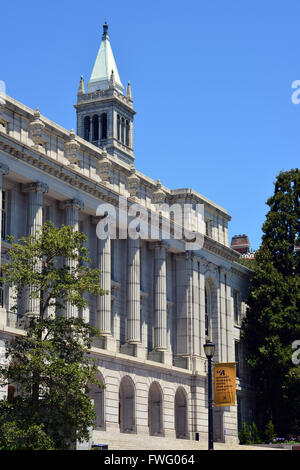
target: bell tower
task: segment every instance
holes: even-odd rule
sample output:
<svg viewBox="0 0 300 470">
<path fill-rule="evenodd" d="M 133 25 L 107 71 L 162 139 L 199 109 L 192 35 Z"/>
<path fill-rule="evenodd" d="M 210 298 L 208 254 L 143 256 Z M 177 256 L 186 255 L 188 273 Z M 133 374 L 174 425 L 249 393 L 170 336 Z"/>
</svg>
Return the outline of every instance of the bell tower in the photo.
<svg viewBox="0 0 300 470">
<path fill-rule="evenodd" d="M 126 90 L 126 94 L 124 94 L 124 88 L 121 82 L 112 50 L 108 33 L 108 26 L 105 20 L 103 27 L 102 40 L 90 78 L 87 84 L 87 90 L 86 92 L 83 78 L 81 75 L 77 96 L 77 104 L 75 105 L 77 116 L 77 134 L 86 140 L 99 147 L 106 148 L 108 153 L 119 158 L 128 163 L 133 163 L 134 159 L 133 150 L 133 120 L 135 114 L 131 92 L 131 87 L 129 81 Z"/>
</svg>

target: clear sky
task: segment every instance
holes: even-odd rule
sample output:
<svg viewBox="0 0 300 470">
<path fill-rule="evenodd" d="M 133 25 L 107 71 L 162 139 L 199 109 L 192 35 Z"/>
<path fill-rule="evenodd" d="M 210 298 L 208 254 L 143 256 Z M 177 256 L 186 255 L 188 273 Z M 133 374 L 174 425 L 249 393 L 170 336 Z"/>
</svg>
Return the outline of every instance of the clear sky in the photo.
<svg viewBox="0 0 300 470">
<path fill-rule="evenodd" d="M 74 104 L 81 73 L 87 83 L 91 73 L 101 39 L 103 21 L 107 19 L 111 44 L 124 87 L 130 79 L 135 108 L 134 141 L 137 169 L 173 189 L 190 187 L 227 209 L 232 217 L 229 227 L 229 236 L 244 233 L 248 234 L 252 248 L 259 248 L 262 224 L 268 208 L 265 203 L 273 191 L 273 183 L 279 171 L 299 167 L 300 155 L 300 106 L 292 103 L 292 82 L 300 79 L 300 2 L 296 0 L 154 0 L 147 2 L 139 0 L 90 1 L 66 0 L 42 2 L 35 0 L 2 2 L 0 13 L 1 48 L 0 53 L 0 79 L 5 81 L 8 94 L 31 108 L 39 107 L 42 114 L 68 129 L 76 127 Z"/>
</svg>

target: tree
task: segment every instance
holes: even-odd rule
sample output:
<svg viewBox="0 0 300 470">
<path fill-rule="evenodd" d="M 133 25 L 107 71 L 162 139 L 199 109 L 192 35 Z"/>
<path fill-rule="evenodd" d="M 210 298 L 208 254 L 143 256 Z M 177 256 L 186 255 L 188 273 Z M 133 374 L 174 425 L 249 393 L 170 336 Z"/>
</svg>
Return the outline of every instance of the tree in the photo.
<svg viewBox="0 0 300 470">
<path fill-rule="evenodd" d="M 72 227 L 63 226 L 59 229 L 47 222 L 36 235 L 24 237 L 16 244 L 11 238 L 10 260 L 3 268 L 2 281 L 16 289 L 16 310 L 24 290 L 30 286 L 29 294 L 32 299 L 38 299 L 39 315 L 32 319 L 25 335 L 16 336 L 6 347 L 7 365 L 0 368 L 0 377 L 4 383 L 14 383 L 18 394 L 10 403 L 6 400 L 0 401 L 0 448 L 11 448 L 14 436 L 17 443 L 23 448 L 50 448 L 61 449 L 68 448 L 75 438 L 82 440 L 88 438 L 88 430 L 95 420 L 94 408 L 88 396 L 89 385 L 95 383 L 103 387 L 96 377 L 97 367 L 91 358 L 89 352 L 93 336 L 99 336 L 97 329 L 84 322 L 81 318 L 67 318 L 63 317 L 67 302 L 79 309 L 89 304 L 85 294 L 100 295 L 106 294 L 100 287 L 100 272 L 91 268 L 85 245 L 86 239 L 84 234 L 74 231 Z"/>
<path fill-rule="evenodd" d="M 294 391 L 300 387 L 300 366 L 292 363 L 292 342 L 300 338 L 300 254 L 296 247 L 300 245 L 300 208 L 299 204 L 300 186 L 300 174 L 298 168 L 279 174 L 275 183 L 274 195 L 267 200 L 269 208 L 263 228 L 262 244 L 255 257 L 255 263 L 251 266 L 254 271 L 250 284 L 250 289 L 247 301 L 248 309 L 243 325 L 242 336 L 245 342 L 247 351 L 246 360 L 251 367 L 254 383 L 257 389 L 258 407 L 261 426 L 265 426 L 271 419 L 274 424 L 276 431 L 281 433 L 294 432 L 299 429 L 300 421 L 300 407 Z"/>
</svg>

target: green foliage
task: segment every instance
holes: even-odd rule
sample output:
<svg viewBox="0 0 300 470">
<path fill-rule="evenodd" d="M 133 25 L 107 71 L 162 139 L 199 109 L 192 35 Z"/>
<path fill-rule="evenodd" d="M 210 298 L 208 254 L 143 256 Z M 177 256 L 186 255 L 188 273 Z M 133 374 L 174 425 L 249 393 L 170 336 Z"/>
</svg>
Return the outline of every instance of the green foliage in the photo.
<svg viewBox="0 0 300 470">
<path fill-rule="evenodd" d="M 239 436 L 238 434 L 240 444 L 242 445 L 246 445 L 257 444 L 261 443 L 261 440 L 258 429 L 255 423 L 253 421 L 250 425 L 244 422 L 243 421 L 241 430 L 239 432 Z"/>
<path fill-rule="evenodd" d="M 266 444 L 272 442 L 275 437 L 276 437 L 274 425 L 270 419 L 269 422 L 266 424 L 264 434 Z"/>
<path fill-rule="evenodd" d="M 88 397 L 89 385 L 94 384 L 103 387 L 96 377 L 98 369 L 89 353 L 92 337 L 99 336 L 97 330 L 79 318 L 64 318 L 63 314 L 67 301 L 79 309 L 88 305 L 86 294 L 101 295 L 106 293 L 100 287 L 100 271 L 90 267 L 91 263 L 85 246 L 86 236 L 67 226 L 57 228 L 48 221 L 36 235 L 22 238 L 16 243 L 10 238 L 9 262 L 2 268 L 3 273 L 2 282 L 14 287 L 16 292 L 15 305 L 16 311 L 25 288 L 30 286 L 30 297 L 39 299 L 39 317 L 32 321 L 25 334 L 14 337 L 6 346 L 7 365 L 0 367 L 0 385 L 11 383 L 16 387 L 17 395 L 11 402 L 4 400 L 0 401 L 0 449 L 68 449 L 76 438 L 80 441 L 89 438 L 89 428 L 93 426 L 96 417 L 93 405 Z"/>
<path fill-rule="evenodd" d="M 97 330 L 78 318 L 74 319 L 66 319 L 60 316 L 54 319 L 42 319 L 38 321 L 32 322 L 25 336 L 15 337 L 13 341 L 6 346 L 6 355 L 9 365 L 0 367 L 0 376 L 4 383 L 14 383 L 17 387 L 18 395 L 9 405 L 5 399 L 0 404 L 1 409 L 0 434 L 5 434 L 8 445 L 10 441 L 9 436 L 17 430 L 16 437 L 21 436 L 24 430 L 38 426 L 40 439 L 46 446 L 52 445 L 57 449 L 67 449 L 74 438 L 74 429 L 79 440 L 88 439 L 88 428 L 94 424 L 96 416 L 93 406 L 88 396 L 89 384 L 97 384 L 100 389 L 103 385 L 96 379 L 97 366 L 91 358 L 89 352 L 92 337 L 97 335 Z"/>
<path fill-rule="evenodd" d="M 28 409 L 26 416 L 20 399 L 13 404 L 9 403 L 5 400 L 0 401 L 0 450 L 55 450 L 55 445 L 50 435 L 46 434 L 44 425 L 35 423 L 30 415 Z M 21 408 L 17 410 L 17 404 L 21 406 Z"/>
<path fill-rule="evenodd" d="M 271 418 L 274 423 L 276 431 L 284 434 L 288 432 L 297 432 L 300 420 L 299 393 L 295 392 L 300 386 L 300 379 L 299 368 L 294 366 L 292 362 L 292 344 L 294 340 L 300 339 L 300 253 L 294 248 L 300 245 L 300 208 L 299 204 L 300 188 L 300 174 L 298 169 L 279 174 L 275 183 L 275 190 L 274 195 L 266 201 L 270 208 L 263 226 L 262 244 L 255 257 L 254 273 L 251 279 L 250 291 L 247 301 L 249 307 L 243 326 L 242 336 L 246 344 L 247 354 L 246 359 L 253 373 L 253 380 L 258 392 L 258 411 L 264 427 Z"/>
<path fill-rule="evenodd" d="M 253 259 L 249 259 L 240 257 L 235 261 L 240 264 L 241 264 L 249 269 L 254 270 L 255 270 L 255 258 Z"/>
</svg>

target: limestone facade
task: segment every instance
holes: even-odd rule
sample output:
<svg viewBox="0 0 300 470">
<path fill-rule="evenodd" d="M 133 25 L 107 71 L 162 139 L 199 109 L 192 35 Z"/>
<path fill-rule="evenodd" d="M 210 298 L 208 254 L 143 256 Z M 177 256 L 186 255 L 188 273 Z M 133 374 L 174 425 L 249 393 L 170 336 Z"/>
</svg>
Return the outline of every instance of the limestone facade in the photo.
<svg viewBox="0 0 300 470">
<path fill-rule="evenodd" d="M 231 218 L 226 210 L 191 189 L 171 189 L 139 172 L 134 166 L 133 143 L 133 110 L 130 84 L 125 97 L 114 83 L 114 77 L 109 77 L 107 88 L 102 76 L 101 89 L 94 91 L 97 81 L 94 76 L 92 91 L 86 93 L 81 79 L 76 107 L 77 113 L 77 133 L 65 129 L 33 110 L 7 96 L 0 110 L 0 201 L 1 263 L 5 263 L 9 246 L 6 235 L 14 235 L 16 239 L 36 232 L 47 219 L 56 225 L 71 224 L 87 235 L 89 252 L 94 266 L 102 271 L 102 287 L 110 293 L 98 298 L 90 297 L 88 309 L 77 311 L 71 304 L 66 311 L 67 316 L 80 316 L 99 328 L 103 336 L 93 345 L 92 352 L 98 361 L 99 375 L 106 387 L 102 393 L 90 392 L 98 412 L 94 438 L 97 442 L 97 430 L 111 430 L 119 432 L 203 440 L 207 438 L 207 376 L 203 345 L 208 335 L 216 344 L 215 361 L 223 362 L 239 360 L 239 376 L 237 380 L 239 410 L 236 406 L 214 409 L 215 439 L 219 441 L 237 441 L 238 421 L 249 419 L 249 412 L 253 409 L 251 388 L 247 381 L 247 370 L 242 365 L 242 347 L 240 343 L 240 320 L 245 311 L 244 300 L 247 294 L 249 271 L 237 262 L 239 255 L 228 246 L 228 224 Z M 126 200 L 129 208 L 137 202 L 147 215 L 157 212 L 157 203 L 189 205 L 188 223 L 190 230 L 198 230 L 194 207 L 200 203 L 204 209 L 205 230 L 203 247 L 198 250 L 189 250 L 184 239 L 163 239 L 159 232 L 157 237 L 100 239 L 97 235 L 97 225 L 102 218 L 96 215 L 99 204 L 112 205 L 120 216 L 120 197 Z M 19 304 L 18 314 L 12 313 L 12 292 L 0 285 L 0 360 L 4 360 L 4 342 L 13 336 L 24 334 L 24 319 L 36 312 L 37 306 L 27 293 Z M 93 131 L 92 123 L 100 127 Z M 120 230 L 120 218 L 116 224 Z M 8 390 L 2 389 L 2 397 Z M 170 221 L 168 214 L 162 215 Z"/>
</svg>

